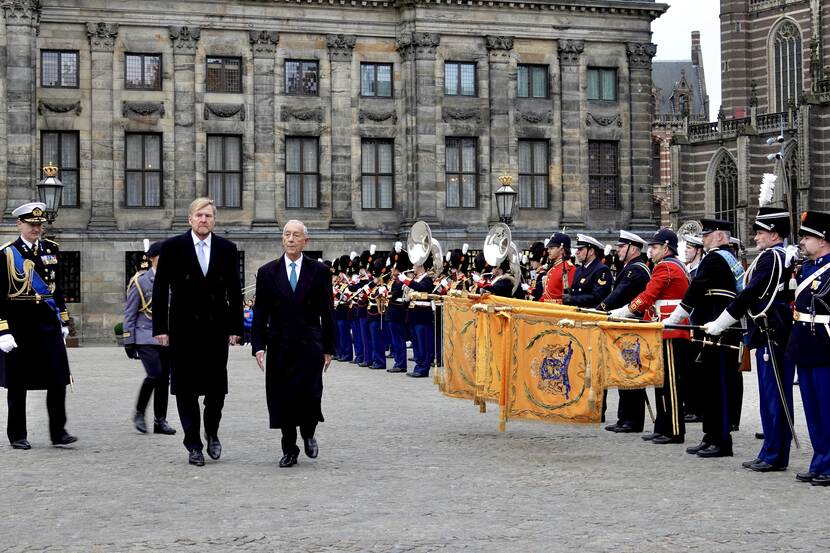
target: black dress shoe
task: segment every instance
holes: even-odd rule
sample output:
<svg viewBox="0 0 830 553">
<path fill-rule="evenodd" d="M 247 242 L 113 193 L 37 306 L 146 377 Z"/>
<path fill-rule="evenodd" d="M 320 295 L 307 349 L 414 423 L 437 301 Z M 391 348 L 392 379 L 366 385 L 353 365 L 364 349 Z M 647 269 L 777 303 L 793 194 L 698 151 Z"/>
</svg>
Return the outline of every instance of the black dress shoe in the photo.
<svg viewBox="0 0 830 553">
<path fill-rule="evenodd" d="M 762 472 L 783 471 L 788 468 L 785 466 L 773 465 L 765 462 L 765 461 L 760 460 L 747 467 L 752 470 L 758 472 Z"/>
<path fill-rule="evenodd" d="M 219 459 L 222 451 L 222 447 L 218 437 L 214 436 L 207 436 L 207 452 L 210 457 L 215 460 Z"/>
<path fill-rule="evenodd" d="M 617 433 L 638 433 L 642 431 L 642 429 L 637 429 L 629 424 L 625 423 L 620 425 L 613 431 Z"/>
<path fill-rule="evenodd" d="M 762 433 L 755 433 L 754 435 L 756 439 L 763 440 L 765 437 L 764 433 L 760 432 Z"/>
<path fill-rule="evenodd" d="M 652 443 L 661 445 L 668 444 L 682 444 L 685 440 L 683 436 L 660 436 L 651 440 Z"/>
<path fill-rule="evenodd" d="M 316 439 L 313 437 L 304 440 L 304 450 L 307 457 L 312 458 L 317 458 L 319 451 L 318 445 Z"/>
<path fill-rule="evenodd" d="M 52 444 L 56 446 L 62 446 L 71 444 L 77 441 L 77 438 L 65 432 L 63 435 L 58 438 L 53 440 Z"/>
<path fill-rule="evenodd" d="M 739 431 L 740 428 L 738 424 L 731 424 L 730 426 L 730 430 L 731 432 L 735 432 Z"/>
<path fill-rule="evenodd" d="M 358 363 L 358 366 L 363 367 L 369 367 L 369 364 L 364 362 L 360 362 L 362 363 Z"/>
<path fill-rule="evenodd" d="M 708 445 L 711 445 L 705 442 L 702 442 L 696 446 L 693 446 L 686 448 L 686 452 L 693 455 L 706 448 L 710 446 Z"/>
<path fill-rule="evenodd" d="M 604 427 L 604 430 L 614 432 L 616 432 L 619 425 L 617 423 L 613 423 L 615 424 L 608 425 Z"/>
<path fill-rule="evenodd" d="M 369 367 L 370 369 L 377 370 L 386 369 L 386 367 L 385 366 L 373 365 Z"/>
<path fill-rule="evenodd" d="M 727 450 L 716 445 L 712 444 L 707 447 L 697 452 L 697 456 L 704 458 L 727 457 L 727 456 L 731 457 L 734 453 L 730 450 Z"/>
<path fill-rule="evenodd" d="M 136 412 L 133 418 L 134 425 L 137 431 L 141 433 L 147 433 L 147 428 L 144 413 Z"/>
<path fill-rule="evenodd" d="M 13 449 L 26 450 L 31 449 L 31 443 L 26 439 L 16 440 L 11 442 L 11 446 Z"/>
<path fill-rule="evenodd" d="M 761 459 L 759 458 L 755 458 L 755 459 L 748 461 L 742 462 L 741 465 L 744 468 L 750 469 L 752 465 L 753 465 L 761 461 Z"/>
<path fill-rule="evenodd" d="M 818 475 L 813 478 L 811 482 L 812 486 L 830 486 L 830 475 Z"/>
<path fill-rule="evenodd" d="M 689 423 L 693 423 L 702 422 L 702 418 L 698 415 L 691 413 L 684 415 L 684 422 Z"/>
<path fill-rule="evenodd" d="M 188 460 L 189 464 L 197 466 L 204 466 L 205 462 L 203 454 L 201 450 L 189 450 L 189 456 Z"/>
<path fill-rule="evenodd" d="M 658 433 L 650 433 L 642 436 L 641 437 L 642 440 L 647 441 L 651 441 L 657 438 L 662 437 L 662 435 Z"/>
<path fill-rule="evenodd" d="M 414 372 L 415 371 L 407 373 L 407 376 L 415 378 L 424 378 L 429 376 L 429 374 L 428 373 Z"/>
<path fill-rule="evenodd" d="M 814 473 L 810 472 L 803 473 L 797 473 L 795 479 L 800 482 L 811 483 L 818 475 Z"/>
<path fill-rule="evenodd" d="M 176 430 L 171 427 L 165 419 L 154 419 L 154 433 L 157 434 L 173 435 L 176 434 Z"/>
<path fill-rule="evenodd" d="M 407 372 L 407 369 L 402 367 L 394 367 L 387 369 L 387 372 L 394 373 L 403 373 Z"/>
<path fill-rule="evenodd" d="M 286 454 L 279 460 L 279 467 L 283 468 L 290 467 L 297 464 L 297 458 L 298 458 L 297 454 Z"/>
</svg>

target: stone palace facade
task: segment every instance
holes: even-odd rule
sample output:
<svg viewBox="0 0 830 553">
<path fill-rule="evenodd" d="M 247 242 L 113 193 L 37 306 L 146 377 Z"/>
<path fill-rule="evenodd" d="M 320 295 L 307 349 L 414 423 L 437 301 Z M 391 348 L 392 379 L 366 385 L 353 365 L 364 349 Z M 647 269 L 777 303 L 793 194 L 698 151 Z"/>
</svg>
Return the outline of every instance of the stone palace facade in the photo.
<svg viewBox="0 0 830 553">
<path fill-rule="evenodd" d="M 288 0 L 110 2 L 103 0 L 1 0 L 4 21 L 0 28 L 0 161 L 0 201 L 5 208 L 2 235 L 15 235 L 10 209 L 33 198 L 42 165 L 57 164 L 65 186 L 62 206 L 53 230 L 66 255 L 64 280 L 77 335 L 86 343 L 111 341 L 113 325 L 120 321 L 125 283 L 134 269 L 143 238 L 158 240 L 186 230 L 187 206 L 195 196 L 211 195 L 219 205 L 217 231 L 240 245 L 240 272 L 250 285 L 259 266 L 276 255 L 281 223 L 297 217 L 310 227 L 312 254 L 327 258 L 374 243 L 386 251 L 419 219 L 429 222 L 444 247 L 478 246 L 497 215 L 493 196 L 500 174 L 511 174 L 520 193 L 514 227 L 521 246 L 563 227 L 604 232 L 617 228 L 654 229 L 656 216 L 651 180 L 651 62 L 656 50 L 649 27 L 667 6 L 646 0 L 471 0 Z"/>
</svg>

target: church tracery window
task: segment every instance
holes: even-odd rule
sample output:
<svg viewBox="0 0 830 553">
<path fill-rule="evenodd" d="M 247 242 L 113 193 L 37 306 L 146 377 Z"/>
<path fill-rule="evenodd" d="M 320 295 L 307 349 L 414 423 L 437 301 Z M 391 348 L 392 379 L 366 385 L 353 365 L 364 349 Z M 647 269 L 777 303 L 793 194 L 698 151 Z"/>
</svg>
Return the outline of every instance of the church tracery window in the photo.
<svg viewBox="0 0 830 553">
<path fill-rule="evenodd" d="M 798 103 L 803 87 L 802 52 L 802 43 L 800 31 L 796 25 L 791 20 L 784 20 L 777 28 L 772 37 L 773 45 L 771 55 L 772 55 L 775 108 L 777 112 L 787 111 L 789 100 Z"/>
<path fill-rule="evenodd" d="M 737 223 L 737 167 L 730 155 L 723 153 L 717 163 L 714 179 L 714 217 L 718 219 L 724 219 Z"/>
</svg>

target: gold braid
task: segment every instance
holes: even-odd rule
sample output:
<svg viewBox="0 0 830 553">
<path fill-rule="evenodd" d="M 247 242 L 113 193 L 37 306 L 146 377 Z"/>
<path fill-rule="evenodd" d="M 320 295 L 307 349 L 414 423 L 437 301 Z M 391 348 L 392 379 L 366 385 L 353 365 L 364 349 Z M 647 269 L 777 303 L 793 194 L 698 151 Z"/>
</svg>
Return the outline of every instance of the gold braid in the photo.
<svg viewBox="0 0 830 553">
<path fill-rule="evenodd" d="M 19 276 L 14 261 L 14 255 L 11 248 L 15 246 L 8 246 L 4 251 L 6 257 L 9 288 L 8 293 L 8 298 L 14 298 L 22 295 L 31 293 L 31 289 L 34 268 L 35 264 L 32 260 L 24 259 L 23 264 L 23 274 Z"/>
<path fill-rule="evenodd" d="M 141 304 L 139 311 L 145 314 L 150 319 L 152 319 L 152 299 L 146 301 L 142 288 L 138 282 L 138 278 L 147 271 L 138 271 L 131 279 L 127 287 L 127 294 L 131 286 L 135 285 Z"/>
</svg>

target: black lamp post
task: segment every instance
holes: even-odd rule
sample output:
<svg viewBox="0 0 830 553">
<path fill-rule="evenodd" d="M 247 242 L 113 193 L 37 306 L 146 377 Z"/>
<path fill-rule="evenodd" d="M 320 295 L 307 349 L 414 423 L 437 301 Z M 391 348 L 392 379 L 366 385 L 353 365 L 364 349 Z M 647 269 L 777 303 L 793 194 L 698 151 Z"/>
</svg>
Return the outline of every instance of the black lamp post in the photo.
<svg viewBox="0 0 830 553">
<path fill-rule="evenodd" d="M 64 186 L 57 176 L 58 172 L 58 168 L 51 163 L 43 168 L 44 178 L 38 182 L 37 187 L 38 197 L 40 201 L 46 205 L 45 211 L 48 224 L 51 225 L 57 217 L 61 201 L 63 186 Z"/>
<path fill-rule="evenodd" d="M 511 186 L 513 178 L 510 174 L 504 174 L 498 178 L 501 185 L 495 192 L 496 205 L 500 221 L 509 226 L 512 223 L 513 213 L 518 192 Z"/>
</svg>

